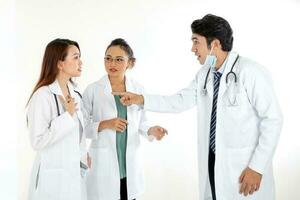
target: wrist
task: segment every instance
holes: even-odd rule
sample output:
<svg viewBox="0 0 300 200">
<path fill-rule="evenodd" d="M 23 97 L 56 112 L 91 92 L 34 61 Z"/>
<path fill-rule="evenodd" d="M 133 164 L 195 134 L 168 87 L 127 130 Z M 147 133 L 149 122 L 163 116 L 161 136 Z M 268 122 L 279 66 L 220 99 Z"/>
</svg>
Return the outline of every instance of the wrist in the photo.
<svg viewBox="0 0 300 200">
<path fill-rule="evenodd" d="M 139 103 L 140 105 L 144 105 L 144 96 L 143 95 L 139 95 Z"/>
<path fill-rule="evenodd" d="M 106 123 L 106 121 L 101 121 L 99 124 L 98 128 L 98 132 L 99 132 L 107 128 Z"/>
<path fill-rule="evenodd" d="M 68 111 L 67 112 L 73 117 L 74 112 Z"/>
<path fill-rule="evenodd" d="M 150 136 L 151 134 L 151 128 L 149 128 L 147 132 L 147 135 Z"/>
</svg>

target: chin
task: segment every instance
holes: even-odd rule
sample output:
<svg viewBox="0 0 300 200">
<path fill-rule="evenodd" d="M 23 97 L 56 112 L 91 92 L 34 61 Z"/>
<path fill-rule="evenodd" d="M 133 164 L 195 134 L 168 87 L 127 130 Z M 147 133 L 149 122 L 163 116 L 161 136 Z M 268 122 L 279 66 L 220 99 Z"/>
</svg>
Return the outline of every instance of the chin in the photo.
<svg viewBox="0 0 300 200">
<path fill-rule="evenodd" d="M 81 75 L 81 73 L 76 73 L 78 74 L 75 74 L 71 77 L 80 77 Z"/>
<path fill-rule="evenodd" d="M 112 72 L 108 73 L 109 76 L 114 77 L 119 77 L 121 75 L 118 73 L 110 73 Z"/>
</svg>

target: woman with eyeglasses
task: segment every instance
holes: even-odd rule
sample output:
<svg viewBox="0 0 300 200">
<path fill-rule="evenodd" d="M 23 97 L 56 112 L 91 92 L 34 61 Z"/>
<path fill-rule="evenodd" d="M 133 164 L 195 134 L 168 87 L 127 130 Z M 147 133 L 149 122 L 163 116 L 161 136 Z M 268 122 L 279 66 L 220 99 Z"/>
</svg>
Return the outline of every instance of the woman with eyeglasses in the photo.
<svg viewBox="0 0 300 200">
<path fill-rule="evenodd" d="M 83 108 L 80 93 L 71 78 L 80 76 L 82 63 L 80 49 L 77 42 L 66 39 L 55 39 L 48 44 L 45 51 L 39 80 L 34 88 L 28 103 L 27 120 L 31 144 L 36 153 L 36 158 L 32 169 L 32 173 L 30 181 L 29 200 L 86 200 L 86 193 L 84 180 L 86 171 L 91 162 L 87 153 L 84 128 Z"/>
<path fill-rule="evenodd" d="M 85 108 L 92 122 L 86 126 L 87 137 L 93 138 L 92 140 L 89 152 L 93 160 L 93 164 L 87 177 L 87 194 L 89 200 L 129 200 L 136 199 L 144 190 L 144 185 L 143 174 L 140 161 L 141 156 L 139 151 L 140 145 L 140 134 L 151 140 L 155 139 L 160 140 L 167 133 L 165 129 L 159 126 L 150 127 L 147 122 L 145 112 L 137 106 L 123 106 L 120 102 L 120 97 L 112 95 L 112 92 L 130 91 L 143 94 L 143 87 L 126 75 L 126 71 L 132 68 L 135 63 L 134 55 L 132 50 L 125 40 L 119 38 L 112 41 L 108 46 L 105 52 L 104 63 L 107 74 L 97 81 L 88 86 L 83 95 L 83 100 Z"/>
</svg>

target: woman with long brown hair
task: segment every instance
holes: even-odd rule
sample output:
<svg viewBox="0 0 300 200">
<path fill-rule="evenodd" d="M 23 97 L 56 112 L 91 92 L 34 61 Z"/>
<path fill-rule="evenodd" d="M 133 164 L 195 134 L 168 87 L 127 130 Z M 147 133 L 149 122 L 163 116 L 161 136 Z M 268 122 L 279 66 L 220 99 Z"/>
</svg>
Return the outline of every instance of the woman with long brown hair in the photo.
<svg viewBox="0 0 300 200">
<path fill-rule="evenodd" d="M 86 150 L 83 112 L 81 104 L 81 96 L 71 78 L 80 76 L 82 63 L 80 49 L 77 42 L 66 39 L 55 39 L 48 44 L 45 51 L 43 59 L 40 77 L 28 101 L 27 122 L 30 135 L 30 139 L 33 149 L 37 152 L 35 161 L 33 166 L 30 184 L 29 200 L 82 200 L 86 199 L 86 192 L 84 186 L 84 175 L 88 167 L 91 163 Z"/>
</svg>

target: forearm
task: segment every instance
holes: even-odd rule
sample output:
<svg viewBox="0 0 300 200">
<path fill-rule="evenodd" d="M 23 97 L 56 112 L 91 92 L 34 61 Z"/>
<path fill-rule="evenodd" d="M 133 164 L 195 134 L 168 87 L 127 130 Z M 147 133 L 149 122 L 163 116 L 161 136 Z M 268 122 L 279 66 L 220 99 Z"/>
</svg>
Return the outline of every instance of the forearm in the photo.
<svg viewBox="0 0 300 200">
<path fill-rule="evenodd" d="M 171 96 L 150 95 L 144 95 L 144 109 L 148 111 L 156 112 L 171 113 L 176 113 L 184 111 L 189 109 L 193 107 L 196 103 L 195 97 L 193 96 L 185 96 L 179 93 Z"/>
<path fill-rule="evenodd" d="M 260 124 L 260 131 L 261 133 L 259 137 L 257 146 L 255 150 L 249 165 L 250 168 L 256 171 L 261 174 L 263 174 L 266 167 L 272 160 L 280 135 L 282 124 L 282 118 L 280 114 L 275 118 L 269 119 L 264 119 Z"/>
</svg>

